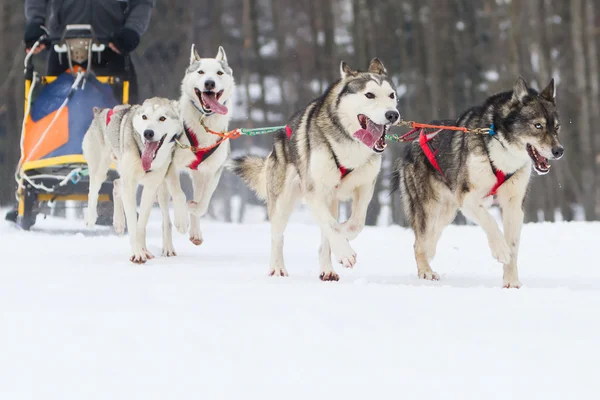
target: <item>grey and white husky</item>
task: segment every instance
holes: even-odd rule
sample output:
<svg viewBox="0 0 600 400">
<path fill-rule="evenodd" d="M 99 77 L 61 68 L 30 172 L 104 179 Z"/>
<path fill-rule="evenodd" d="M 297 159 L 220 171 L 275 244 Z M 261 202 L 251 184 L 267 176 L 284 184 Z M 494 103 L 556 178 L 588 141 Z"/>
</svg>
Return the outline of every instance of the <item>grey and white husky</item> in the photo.
<svg viewBox="0 0 600 400">
<path fill-rule="evenodd" d="M 414 250 L 419 278 L 437 281 L 439 275 L 432 271 L 429 263 L 434 257 L 437 244 L 443 229 L 454 220 L 458 209 L 467 217 L 482 227 L 487 236 L 493 257 L 504 264 L 503 286 L 507 288 L 517 288 L 521 286 L 518 276 L 517 261 L 521 229 L 524 215 L 522 209 L 530 178 L 532 167 L 539 174 L 546 174 L 550 168 L 549 159 L 560 159 L 564 152 L 558 137 L 560 124 L 555 102 L 554 80 L 540 93 L 528 87 L 523 78 L 519 78 L 511 91 L 498 94 L 487 99 L 483 105 L 469 109 L 455 121 L 442 121 L 439 125 L 454 125 L 470 128 L 491 128 L 491 135 L 480 135 L 447 130 L 442 130 L 428 142 L 423 132 L 420 140 L 412 143 L 397 162 L 392 182 L 392 190 L 400 189 L 405 211 L 415 234 Z M 495 193 L 503 213 L 504 235 L 500 230 L 495 221 L 486 208 Z"/>
<path fill-rule="evenodd" d="M 232 169 L 263 199 L 267 201 L 272 236 L 270 270 L 271 276 L 288 276 L 283 259 L 283 235 L 290 215 L 297 200 L 303 198 L 307 203 L 322 232 L 322 240 L 319 254 L 320 266 L 320 279 L 325 281 L 338 280 L 339 276 L 332 267 L 331 256 L 332 250 L 338 262 L 350 268 L 356 264 L 356 254 L 349 243 L 364 227 L 367 208 L 373 195 L 375 181 L 381 166 L 381 154 L 386 147 L 385 136 L 388 126 L 398 120 L 400 116 L 396 108 L 396 91 L 382 63 L 377 59 L 372 59 L 367 72 L 361 72 L 351 69 L 345 62 L 341 63 L 341 78 L 330 86 L 321 97 L 314 100 L 290 119 L 286 128 L 275 133 L 273 150 L 266 159 L 250 156 L 239 158 L 233 161 Z M 338 202 L 352 198 L 352 211 L 349 220 L 340 224 L 338 220 Z"/>
<path fill-rule="evenodd" d="M 88 165 L 90 185 L 89 189 L 86 225 L 92 226 L 96 223 L 98 192 L 112 161 L 115 161 L 120 178 L 114 181 L 114 214 L 113 223 L 116 231 L 121 234 L 125 229 L 125 219 L 127 224 L 132 252 L 131 262 L 142 263 L 153 256 L 146 248 L 146 227 L 152 207 L 158 192 L 158 200 L 163 212 L 163 255 L 170 256 L 175 254 L 170 234 L 171 227 L 168 208 L 169 194 L 167 186 L 172 193 L 175 204 L 175 225 L 178 230 L 185 232 L 188 226 L 185 196 L 180 187 L 178 179 L 168 179 L 167 172 L 171 164 L 175 147 L 175 138 L 182 135 L 182 127 L 177 111 L 177 103 L 163 98 L 150 98 L 140 105 L 121 105 L 111 109 L 94 109 L 94 119 L 83 140 L 83 153 Z M 136 214 L 136 190 L 139 184 L 144 186 L 140 207 L 139 220 Z"/>
<path fill-rule="evenodd" d="M 194 152 L 189 149 L 176 149 L 173 160 L 173 166 L 168 173 L 170 180 L 178 179 L 179 171 L 187 171 L 193 180 L 193 200 L 187 206 L 190 212 L 190 241 L 199 246 L 203 241 L 199 220 L 207 211 L 210 200 L 217 186 L 230 150 L 228 140 L 213 147 L 220 140 L 219 136 L 207 132 L 206 128 L 216 132 L 226 131 L 232 114 L 233 101 L 232 96 L 236 87 L 232 70 L 228 63 L 225 51 L 221 46 L 215 58 L 201 58 L 192 44 L 190 62 L 181 85 L 181 96 L 179 102 L 179 114 L 183 125 L 184 133 L 179 141 L 184 145 L 200 149 L 207 149 Z"/>
</svg>

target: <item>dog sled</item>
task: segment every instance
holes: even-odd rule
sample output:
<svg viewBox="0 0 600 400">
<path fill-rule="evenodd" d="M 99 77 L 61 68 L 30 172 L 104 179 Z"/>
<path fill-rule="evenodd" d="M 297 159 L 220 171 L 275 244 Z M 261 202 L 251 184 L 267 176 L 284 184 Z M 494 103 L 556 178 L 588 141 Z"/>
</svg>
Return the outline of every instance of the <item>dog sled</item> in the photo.
<svg viewBox="0 0 600 400">
<path fill-rule="evenodd" d="M 36 216 L 43 206 L 71 200 L 78 201 L 87 201 L 88 186 L 87 167 L 82 151 L 82 140 L 93 118 L 93 107 L 111 107 L 129 102 L 129 79 L 122 76 L 95 76 L 91 61 L 86 69 L 78 66 L 95 57 L 101 58 L 103 52 L 108 46 L 108 41 L 96 37 L 91 25 L 68 25 L 60 38 L 41 37 L 25 58 L 24 116 L 20 144 L 21 155 L 15 175 L 18 186 L 17 193 L 18 208 L 8 213 L 6 219 L 16 222 L 22 229 L 28 230 L 35 224 Z M 67 62 L 69 67 L 67 71 L 58 76 L 49 76 L 35 71 L 32 59 L 35 49 L 44 41 L 49 42 L 63 62 Z M 112 182 L 118 176 L 112 165 L 107 178 L 101 187 L 99 202 L 112 201 Z"/>
</svg>

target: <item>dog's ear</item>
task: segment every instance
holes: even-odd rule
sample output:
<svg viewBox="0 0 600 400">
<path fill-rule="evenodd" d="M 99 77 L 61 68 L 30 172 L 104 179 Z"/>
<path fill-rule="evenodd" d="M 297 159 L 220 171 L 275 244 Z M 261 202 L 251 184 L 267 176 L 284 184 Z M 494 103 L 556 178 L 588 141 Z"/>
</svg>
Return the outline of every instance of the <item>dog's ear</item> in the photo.
<svg viewBox="0 0 600 400">
<path fill-rule="evenodd" d="M 200 61 L 201 58 L 200 57 L 196 50 L 195 45 L 196 44 L 192 44 L 191 48 L 190 61 L 190 65 L 191 65 L 196 62 Z"/>
<path fill-rule="evenodd" d="M 387 71 L 385 67 L 381 61 L 377 58 L 373 58 L 370 63 L 369 66 L 368 71 L 369 73 L 373 73 L 381 75 L 387 75 Z"/>
<path fill-rule="evenodd" d="M 354 70 L 344 61 L 342 61 L 340 65 L 340 71 L 342 80 L 343 79 L 350 76 L 355 76 L 358 72 Z"/>
<path fill-rule="evenodd" d="M 540 97 L 552 103 L 556 102 L 555 101 L 555 86 L 554 79 L 551 79 L 551 80 L 547 87 L 540 92 Z"/>
<path fill-rule="evenodd" d="M 220 61 L 222 61 L 226 64 L 224 65 L 228 65 L 228 63 L 225 51 L 222 46 L 219 46 L 218 52 L 216 57 L 215 58 Z"/>
<path fill-rule="evenodd" d="M 94 117 L 98 116 L 103 110 L 103 108 L 98 107 L 94 106 L 92 110 L 93 110 L 93 113 Z"/>
<path fill-rule="evenodd" d="M 522 102 L 525 97 L 529 94 L 529 89 L 527 84 L 523 77 L 519 77 L 515 83 L 513 89 L 513 91 L 512 98 L 514 102 Z"/>
<path fill-rule="evenodd" d="M 177 100 L 170 100 L 170 104 L 176 112 L 178 109 L 179 101 Z"/>
</svg>

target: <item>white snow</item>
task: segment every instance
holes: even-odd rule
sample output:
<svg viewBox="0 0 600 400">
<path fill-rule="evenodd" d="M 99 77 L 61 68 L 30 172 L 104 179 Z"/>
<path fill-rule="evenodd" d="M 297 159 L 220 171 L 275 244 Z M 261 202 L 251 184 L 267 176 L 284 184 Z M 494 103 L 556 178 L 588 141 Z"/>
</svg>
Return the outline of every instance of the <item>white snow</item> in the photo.
<svg viewBox="0 0 600 400">
<path fill-rule="evenodd" d="M 488 70 L 484 72 L 484 73 L 486 80 L 493 82 L 495 82 L 499 80 L 499 73 L 495 70 Z"/>
<path fill-rule="evenodd" d="M 128 238 L 113 236 L 107 228 L 81 232 L 82 221 L 40 220 L 34 232 L 22 232 L 1 220 L 0 224 L 0 399 L 6 399 L 364 399 L 596 399 L 600 386 L 598 375 L 600 324 L 598 317 L 600 306 L 599 223 L 566 223 L 527 225 L 523 229 L 520 258 L 522 290 L 501 290 L 502 267 L 492 259 L 482 229 L 472 226 L 450 226 L 442 237 L 433 268 L 441 274 L 441 282 L 418 281 L 412 253 L 412 232 L 398 227 L 367 228 L 353 243 L 359 262 L 353 271 L 337 267 L 342 281 L 324 284 L 317 279 L 319 234 L 314 224 L 293 221 L 286 234 L 285 254 L 290 278 L 266 277 L 269 255 L 269 225 L 261 222 L 232 225 L 203 221 L 204 244 L 197 249 L 182 235 L 174 235 L 179 257 L 155 259 L 140 267 L 128 262 Z M 149 247 L 157 256 L 160 252 L 159 215 L 154 212 L 149 229 Z"/>
</svg>

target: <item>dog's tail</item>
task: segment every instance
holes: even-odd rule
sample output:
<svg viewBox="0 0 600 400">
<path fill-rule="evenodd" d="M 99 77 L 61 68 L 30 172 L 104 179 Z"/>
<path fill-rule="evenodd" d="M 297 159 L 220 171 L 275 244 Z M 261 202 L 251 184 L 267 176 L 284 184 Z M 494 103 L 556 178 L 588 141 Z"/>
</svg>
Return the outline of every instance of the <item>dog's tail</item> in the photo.
<svg viewBox="0 0 600 400">
<path fill-rule="evenodd" d="M 243 180 L 257 195 L 260 199 L 265 200 L 267 196 L 266 169 L 266 159 L 256 156 L 242 156 L 244 157 L 235 158 L 231 164 L 231 170 Z"/>
</svg>

